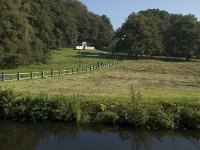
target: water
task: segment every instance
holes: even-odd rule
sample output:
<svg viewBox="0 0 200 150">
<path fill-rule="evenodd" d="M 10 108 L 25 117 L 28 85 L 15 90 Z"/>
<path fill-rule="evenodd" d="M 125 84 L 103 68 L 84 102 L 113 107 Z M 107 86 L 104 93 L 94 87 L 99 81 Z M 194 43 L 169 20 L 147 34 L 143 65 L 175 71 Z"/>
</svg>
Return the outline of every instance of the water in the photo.
<svg viewBox="0 0 200 150">
<path fill-rule="evenodd" d="M 5 122 L 0 122 L 0 150 L 200 150 L 200 131 L 183 131 L 179 132 L 169 131 L 152 131 L 133 129 L 128 128 L 110 127 L 78 127 L 74 125 L 65 124 L 57 123 L 27 123 Z"/>
</svg>

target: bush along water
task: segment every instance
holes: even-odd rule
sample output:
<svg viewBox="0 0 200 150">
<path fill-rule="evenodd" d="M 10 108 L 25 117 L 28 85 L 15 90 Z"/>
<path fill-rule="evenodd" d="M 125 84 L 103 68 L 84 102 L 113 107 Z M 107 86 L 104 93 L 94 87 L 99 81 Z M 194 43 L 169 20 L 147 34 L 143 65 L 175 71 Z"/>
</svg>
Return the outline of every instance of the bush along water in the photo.
<svg viewBox="0 0 200 150">
<path fill-rule="evenodd" d="M 46 94 L 41 94 L 36 96 L 25 94 L 27 95 L 14 92 L 13 90 L 8 89 L 6 90 L 0 90 L 0 118 L 3 119 L 21 121 L 34 121 L 32 122 L 49 120 L 50 121 L 57 121 L 70 122 L 80 124 L 98 124 L 121 125 L 125 125 L 134 127 L 138 127 L 152 129 L 158 129 L 162 128 L 171 129 L 200 129 L 200 105 L 196 103 L 194 104 L 169 103 L 165 102 L 146 102 L 142 101 L 142 97 L 139 91 L 134 91 L 132 88 L 131 95 L 131 102 L 119 102 L 103 101 L 88 100 L 87 97 L 74 95 L 74 96 L 50 96 Z"/>
</svg>

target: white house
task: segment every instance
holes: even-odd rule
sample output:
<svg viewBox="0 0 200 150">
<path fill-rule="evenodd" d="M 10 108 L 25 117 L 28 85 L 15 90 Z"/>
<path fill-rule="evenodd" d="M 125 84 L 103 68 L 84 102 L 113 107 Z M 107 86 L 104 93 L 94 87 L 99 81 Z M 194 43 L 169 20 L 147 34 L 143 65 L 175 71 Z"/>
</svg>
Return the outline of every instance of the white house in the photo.
<svg viewBox="0 0 200 150">
<path fill-rule="evenodd" d="M 95 50 L 95 47 L 91 47 L 87 46 L 87 43 L 86 42 L 82 42 L 82 46 L 76 46 L 76 50 Z"/>
</svg>

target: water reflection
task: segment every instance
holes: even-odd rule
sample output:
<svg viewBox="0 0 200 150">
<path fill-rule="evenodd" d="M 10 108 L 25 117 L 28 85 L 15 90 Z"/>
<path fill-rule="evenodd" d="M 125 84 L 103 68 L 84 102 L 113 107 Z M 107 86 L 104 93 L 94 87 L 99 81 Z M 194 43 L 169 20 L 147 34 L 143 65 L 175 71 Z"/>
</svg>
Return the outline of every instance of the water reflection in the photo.
<svg viewBox="0 0 200 150">
<path fill-rule="evenodd" d="M 169 150 L 173 149 L 178 150 L 200 150 L 200 131 L 183 131 L 179 132 L 167 131 L 153 131 L 139 130 L 127 128 L 111 127 L 80 127 L 73 125 L 68 125 L 60 123 L 27 123 L 5 122 L 0 122 L 0 150 L 41 150 L 45 149 L 52 150 L 62 150 L 66 149 L 73 150 L 123 150 L 157 150 L 155 149 Z"/>
</svg>

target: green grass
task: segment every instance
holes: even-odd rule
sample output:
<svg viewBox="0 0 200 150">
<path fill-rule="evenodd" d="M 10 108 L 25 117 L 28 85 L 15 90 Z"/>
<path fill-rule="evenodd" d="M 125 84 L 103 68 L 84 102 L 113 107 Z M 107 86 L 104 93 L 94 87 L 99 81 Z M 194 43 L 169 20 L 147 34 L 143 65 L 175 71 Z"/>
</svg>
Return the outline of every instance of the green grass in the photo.
<svg viewBox="0 0 200 150">
<path fill-rule="evenodd" d="M 115 66 L 90 72 L 59 77 L 8 82 L 0 82 L 0 119 L 7 119 L 23 121 L 37 121 L 46 120 L 72 122 L 80 124 L 108 124 L 127 125 L 137 127 L 158 129 L 162 128 L 175 129 L 200 128 L 200 60 L 193 60 L 189 63 L 182 60 L 174 61 L 161 57 L 153 59 L 144 58 L 139 60 L 127 60 Z M 66 49 L 65 50 L 53 51 L 52 60 L 49 64 L 43 65 L 34 65 L 11 70 L 3 70 L 7 72 L 26 71 L 34 71 L 55 69 L 76 68 L 78 67 L 79 57 L 78 51 Z M 81 66 L 90 66 L 95 65 L 98 61 L 105 63 L 113 60 L 114 57 L 108 53 L 104 53 L 97 51 L 82 51 L 81 56 Z"/>
<path fill-rule="evenodd" d="M 139 60 L 127 60 L 121 64 L 105 69 L 85 74 L 74 75 L 62 77 L 58 77 L 32 80 L 0 83 L 3 88 L 12 88 L 18 91 L 28 91 L 37 94 L 42 92 L 52 95 L 58 94 L 67 95 L 82 95 L 95 100 L 122 101 L 126 102 L 126 101 L 130 100 L 130 88 L 133 84 L 134 90 L 142 92 L 141 93 L 143 100 L 150 101 L 163 101 L 191 103 L 200 103 L 200 60 L 194 60 L 190 62 L 171 61 L 147 59 L 143 59 Z M 46 65 L 37 66 L 35 69 L 52 69 L 60 67 L 65 68 L 66 63 L 68 67 L 77 67 L 78 58 L 77 57 L 77 51 L 69 50 L 65 50 L 61 51 L 54 51 L 52 62 Z M 102 62 L 110 61 L 113 59 L 106 59 L 106 54 L 100 54 L 95 51 L 87 51 L 82 54 L 81 60 L 85 66 L 96 64 L 98 61 Z M 34 65 L 29 68 L 19 68 L 22 70 L 30 70 L 34 69 Z"/>
<path fill-rule="evenodd" d="M 82 53 L 79 53 L 79 51 L 67 48 L 66 49 L 58 50 L 53 50 L 52 53 L 52 60 L 47 64 L 43 64 L 24 66 L 15 69 L 5 70 L 0 70 L 0 72 L 9 73 L 24 72 L 22 73 L 34 71 L 38 71 L 47 70 L 45 71 L 52 70 L 56 70 L 63 69 L 63 70 L 67 69 L 78 68 L 79 66 L 79 55 L 80 57 L 80 67 L 88 67 L 94 65 L 95 65 L 99 62 L 100 63 L 104 63 L 112 61 L 112 58 L 108 58 L 105 53 L 102 52 L 97 50 L 85 50 L 80 52 Z"/>
</svg>

